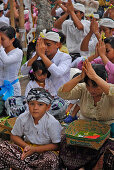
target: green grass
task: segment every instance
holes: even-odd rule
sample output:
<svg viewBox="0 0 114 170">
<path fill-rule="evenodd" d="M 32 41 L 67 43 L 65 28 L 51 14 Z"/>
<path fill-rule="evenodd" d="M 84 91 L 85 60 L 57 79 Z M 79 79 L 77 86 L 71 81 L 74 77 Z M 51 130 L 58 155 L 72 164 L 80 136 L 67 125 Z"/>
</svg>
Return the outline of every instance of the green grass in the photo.
<svg viewBox="0 0 114 170">
<path fill-rule="evenodd" d="M 27 60 L 26 56 L 23 56 L 22 62 L 21 65 L 23 65 Z"/>
</svg>

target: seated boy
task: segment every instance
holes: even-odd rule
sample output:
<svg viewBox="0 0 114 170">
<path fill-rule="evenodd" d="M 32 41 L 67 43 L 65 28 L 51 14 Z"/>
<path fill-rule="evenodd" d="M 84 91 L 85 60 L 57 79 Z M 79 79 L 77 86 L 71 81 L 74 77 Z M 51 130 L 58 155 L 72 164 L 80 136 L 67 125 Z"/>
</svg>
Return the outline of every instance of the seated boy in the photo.
<svg viewBox="0 0 114 170">
<path fill-rule="evenodd" d="M 14 126 L 11 132 L 11 137 L 12 141 L 16 144 L 10 144 L 6 141 L 1 143 L 0 146 L 0 169 L 9 168 L 18 169 L 22 170 L 23 169 L 31 170 L 36 169 L 44 170 L 42 169 L 49 170 L 56 170 L 58 167 L 58 155 L 51 151 L 58 150 L 59 144 L 61 140 L 61 129 L 62 129 L 60 124 L 53 116 L 48 113 L 49 108 L 50 110 L 51 103 L 53 99 L 51 95 L 45 89 L 41 88 L 35 88 L 30 90 L 27 97 L 27 101 L 29 106 L 29 111 L 27 111 L 19 116 L 16 121 Z"/>
</svg>

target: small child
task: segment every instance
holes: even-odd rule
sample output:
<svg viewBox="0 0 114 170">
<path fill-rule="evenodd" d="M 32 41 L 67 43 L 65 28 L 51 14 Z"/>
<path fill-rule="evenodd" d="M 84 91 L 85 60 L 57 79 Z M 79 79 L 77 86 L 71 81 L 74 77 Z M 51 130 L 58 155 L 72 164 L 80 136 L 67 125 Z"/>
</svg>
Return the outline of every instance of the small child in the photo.
<svg viewBox="0 0 114 170">
<path fill-rule="evenodd" d="M 53 102 L 50 109 L 50 114 L 54 115 L 58 120 L 63 118 L 65 116 L 65 112 L 67 105 L 67 104 L 64 100 L 57 96 L 57 92 L 54 87 L 53 82 L 53 80 L 49 78 L 50 74 L 46 67 L 45 66 L 42 60 L 37 60 L 33 62 L 32 67 L 33 71 L 34 72 L 30 73 L 30 78 L 31 80 L 27 85 L 25 92 L 25 97 L 27 96 L 29 91 L 30 91 L 30 89 L 34 88 L 38 88 L 38 87 L 46 89 L 54 98 Z"/>
<path fill-rule="evenodd" d="M 49 91 L 52 96 L 53 96 L 57 95 L 56 91 L 51 80 L 49 79 L 48 79 L 50 75 L 48 74 L 50 74 L 44 64 L 42 60 L 37 60 L 35 61 L 34 61 L 32 65 L 32 69 L 29 74 L 30 81 L 27 85 L 25 92 L 25 97 L 27 97 L 28 93 L 30 90 L 30 89 L 39 87 L 44 88 L 48 91 Z"/>
<path fill-rule="evenodd" d="M 79 112 L 80 108 L 79 104 L 80 100 L 79 99 L 77 100 L 71 100 L 69 106 L 68 104 L 68 108 L 66 110 L 66 115 L 68 115 L 64 120 L 65 123 L 71 123 L 73 121 L 78 119 L 77 114 Z M 73 77 L 72 79 L 76 77 L 82 73 L 76 73 Z M 83 79 L 82 81 L 79 82 L 82 83 L 83 83 Z M 71 114 L 68 113 L 72 112 L 71 113 Z"/>
<path fill-rule="evenodd" d="M 22 169 L 29 170 L 37 169 L 42 170 L 56 170 L 58 167 L 58 157 L 56 153 L 51 151 L 55 151 L 58 150 L 60 141 L 61 141 L 61 131 L 62 129 L 60 124 L 53 116 L 48 113 L 48 111 L 50 108 L 53 99 L 51 95 L 45 89 L 39 88 L 34 88 L 36 89 L 31 89 L 29 93 L 28 92 L 27 100 L 29 107 L 29 111 L 27 111 L 19 116 L 16 121 L 14 126 L 11 132 L 11 137 L 12 141 L 16 144 L 11 144 L 6 141 L 2 142 L 0 145 L 0 169 L 8 168 L 12 168 L 22 170 Z"/>
</svg>

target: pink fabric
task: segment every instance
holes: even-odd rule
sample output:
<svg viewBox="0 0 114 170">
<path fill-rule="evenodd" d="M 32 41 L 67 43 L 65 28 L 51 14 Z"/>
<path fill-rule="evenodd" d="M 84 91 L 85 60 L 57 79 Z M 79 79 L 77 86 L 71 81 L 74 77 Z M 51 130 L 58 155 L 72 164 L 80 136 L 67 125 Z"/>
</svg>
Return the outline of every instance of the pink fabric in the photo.
<svg viewBox="0 0 114 170">
<path fill-rule="evenodd" d="M 105 68 L 108 73 L 108 82 L 114 84 L 114 64 L 113 63 L 109 61 L 105 66 Z"/>
<path fill-rule="evenodd" d="M 107 70 L 108 78 L 108 83 L 110 83 L 114 84 L 114 64 L 113 63 L 109 61 L 105 66 L 106 72 Z M 95 64 L 100 64 L 104 65 L 104 63 L 103 63 L 101 58 L 96 58 L 98 59 L 94 59 L 91 63 L 93 64 L 97 63 Z M 82 60 L 78 63 L 77 68 L 81 70 L 82 69 L 83 61 Z"/>
<path fill-rule="evenodd" d="M 24 15 L 24 20 L 28 21 L 29 19 L 29 13 L 28 13 Z"/>
<path fill-rule="evenodd" d="M 33 7 L 33 13 L 37 14 L 35 15 L 38 16 L 38 11 L 36 7 Z"/>
<path fill-rule="evenodd" d="M 36 17 L 36 13 L 33 13 L 33 17 L 35 18 Z"/>
<path fill-rule="evenodd" d="M 30 30 L 30 22 L 29 21 L 25 23 L 24 26 L 27 32 Z"/>
<path fill-rule="evenodd" d="M 59 30 L 55 28 L 52 28 L 52 31 L 59 32 Z"/>
</svg>

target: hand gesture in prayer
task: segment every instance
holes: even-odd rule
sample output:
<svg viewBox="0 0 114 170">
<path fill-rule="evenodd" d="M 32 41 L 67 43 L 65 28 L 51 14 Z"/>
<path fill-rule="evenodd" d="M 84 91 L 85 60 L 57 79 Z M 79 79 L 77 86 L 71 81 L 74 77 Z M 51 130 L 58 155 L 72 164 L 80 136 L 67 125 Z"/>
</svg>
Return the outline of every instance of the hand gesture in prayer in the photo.
<svg viewBox="0 0 114 170">
<path fill-rule="evenodd" d="M 67 4 L 66 2 L 67 11 L 69 14 L 74 11 L 74 7 L 71 0 L 68 0 Z"/>
<path fill-rule="evenodd" d="M 94 80 L 97 75 L 93 68 L 92 67 L 91 63 L 87 60 L 89 59 L 86 59 L 84 63 L 83 68 L 87 76 L 92 80 Z"/>
<path fill-rule="evenodd" d="M 41 57 L 42 59 L 42 55 L 45 55 L 46 47 L 46 45 L 44 43 L 44 39 L 42 38 L 38 38 L 36 46 L 36 51 L 37 55 Z"/>
<path fill-rule="evenodd" d="M 90 31 L 95 34 L 99 33 L 99 28 L 98 23 L 99 22 L 95 21 L 94 17 L 92 21 L 91 20 Z"/>
<path fill-rule="evenodd" d="M 54 3 L 58 5 L 62 4 L 62 1 L 61 0 L 58 0 Z"/>
<path fill-rule="evenodd" d="M 97 43 L 97 48 L 99 56 L 102 58 L 102 56 L 105 56 L 106 54 L 106 49 L 105 44 L 102 40 L 98 40 L 100 41 Z"/>
<path fill-rule="evenodd" d="M 80 75 L 81 76 L 81 80 L 83 80 L 85 77 L 86 73 L 84 68 L 85 66 L 85 62 L 83 62 L 82 69 L 82 71 Z"/>
</svg>

